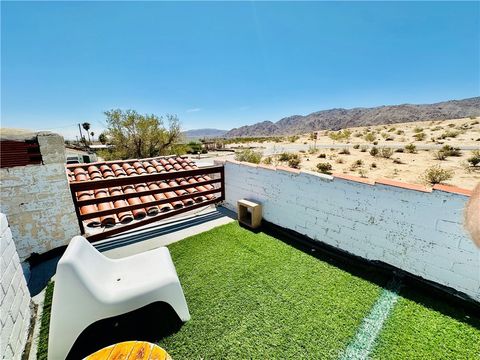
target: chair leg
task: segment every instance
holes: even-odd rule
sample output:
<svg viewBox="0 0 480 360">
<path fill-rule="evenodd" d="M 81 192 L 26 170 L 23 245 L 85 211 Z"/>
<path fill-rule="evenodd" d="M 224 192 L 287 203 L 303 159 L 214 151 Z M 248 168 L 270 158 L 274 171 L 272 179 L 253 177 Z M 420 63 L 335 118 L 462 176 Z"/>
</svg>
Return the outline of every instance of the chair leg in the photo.
<svg viewBox="0 0 480 360">
<path fill-rule="evenodd" d="M 190 320 L 190 315 L 187 303 L 182 290 L 181 284 L 179 283 L 172 283 L 167 287 L 163 288 L 159 295 L 158 299 L 167 303 L 172 307 L 179 317 L 183 322 Z"/>
<path fill-rule="evenodd" d="M 52 308 L 52 316 L 50 324 L 48 347 L 48 360 L 64 360 L 67 356 L 77 339 L 85 328 L 93 322 L 88 316 L 81 318 L 76 316 L 72 317 L 64 313 L 54 313 Z"/>
</svg>

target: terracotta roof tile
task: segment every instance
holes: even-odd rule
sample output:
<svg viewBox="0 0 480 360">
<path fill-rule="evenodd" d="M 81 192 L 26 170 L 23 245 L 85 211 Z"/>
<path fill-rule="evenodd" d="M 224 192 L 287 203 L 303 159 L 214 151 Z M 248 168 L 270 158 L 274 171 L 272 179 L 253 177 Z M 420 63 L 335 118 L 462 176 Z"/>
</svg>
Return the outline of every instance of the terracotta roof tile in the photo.
<svg viewBox="0 0 480 360">
<path fill-rule="evenodd" d="M 182 177 L 168 180 L 134 184 L 87 191 L 76 192 L 77 200 L 85 200 L 105 198 L 105 202 L 89 205 L 81 206 L 79 210 L 82 215 L 89 214 L 99 211 L 119 208 L 130 205 L 135 205 L 168 199 L 172 201 L 159 205 L 147 205 L 143 208 L 133 210 L 86 220 L 85 224 L 90 227 L 104 226 L 108 227 L 120 223 L 124 224 L 150 216 L 180 208 L 216 198 L 216 195 L 211 194 L 195 196 L 195 193 L 211 190 L 215 188 L 212 184 L 195 185 L 201 182 L 212 180 L 209 176 L 191 176 L 187 178 Z M 124 177 L 198 169 L 195 163 L 187 158 L 177 157 L 159 157 L 149 159 L 101 162 L 90 164 L 83 164 L 67 165 L 66 171 L 69 182 L 120 178 Z M 110 201 L 111 196 L 137 193 L 180 186 L 181 185 L 192 185 L 184 189 L 175 189 L 163 193 L 149 194 Z M 192 198 L 174 200 L 179 196 L 192 194 Z"/>
</svg>

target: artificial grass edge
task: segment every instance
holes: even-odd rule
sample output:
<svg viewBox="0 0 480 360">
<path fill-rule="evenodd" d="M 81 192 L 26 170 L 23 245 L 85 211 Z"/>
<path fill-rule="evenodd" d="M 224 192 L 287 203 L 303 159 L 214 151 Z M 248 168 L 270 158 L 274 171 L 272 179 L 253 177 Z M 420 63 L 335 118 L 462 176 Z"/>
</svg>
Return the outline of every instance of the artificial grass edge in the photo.
<svg viewBox="0 0 480 360">
<path fill-rule="evenodd" d="M 54 286 L 54 282 L 50 281 L 47 286 L 45 291 L 45 295 L 42 312 L 41 319 L 40 331 L 39 336 L 36 356 L 38 360 L 47 360 L 48 356 L 48 349 L 49 329 L 51 310 L 53 295 Z"/>
</svg>

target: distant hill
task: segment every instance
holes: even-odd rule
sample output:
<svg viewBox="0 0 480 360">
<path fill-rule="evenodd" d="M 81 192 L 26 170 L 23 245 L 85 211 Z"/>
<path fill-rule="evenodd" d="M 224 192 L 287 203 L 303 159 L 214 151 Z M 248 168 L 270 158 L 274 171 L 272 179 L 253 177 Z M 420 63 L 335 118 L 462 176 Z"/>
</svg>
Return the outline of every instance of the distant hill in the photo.
<svg viewBox="0 0 480 360">
<path fill-rule="evenodd" d="M 299 134 L 320 130 L 338 130 L 343 128 L 361 126 L 430 120 L 442 120 L 459 118 L 471 116 L 480 116 L 480 96 L 462 100 L 454 100 L 430 104 L 417 105 L 407 104 L 375 107 L 371 108 L 334 109 L 315 112 L 305 116 L 295 115 L 284 118 L 274 123 L 267 121 L 232 129 L 223 136 L 229 137 L 286 135 Z"/>
<path fill-rule="evenodd" d="M 227 132 L 227 130 L 223 130 L 206 128 L 204 129 L 196 129 L 190 130 L 183 132 L 183 135 L 188 139 L 198 139 L 207 138 L 220 137 L 224 136 Z"/>
</svg>

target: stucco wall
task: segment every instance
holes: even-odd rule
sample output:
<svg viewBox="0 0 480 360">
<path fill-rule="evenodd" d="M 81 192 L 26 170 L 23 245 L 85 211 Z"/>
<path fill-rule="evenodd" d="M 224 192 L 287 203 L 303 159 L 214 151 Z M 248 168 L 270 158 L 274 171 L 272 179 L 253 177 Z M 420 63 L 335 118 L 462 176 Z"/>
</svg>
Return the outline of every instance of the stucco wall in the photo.
<svg viewBox="0 0 480 360">
<path fill-rule="evenodd" d="M 305 171 L 295 172 L 233 162 L 226 162 L 225 167 L 226 206 L 236 211 L 236 200 L 243 198 L 258 201 L 263 204 L 263 215 L 266 220 L 280 226 L 294 230 L 309 237 L 370 260 L 379 260 L 424 278 L 455 289 L 480 302 L 480 253 L 463 229 L 463 212 L 468 196 L 442 191 L 426 192 L 379 184 L 368 184 Z"/>
<path fill-rule="evenodd" d="M 22 355 L 27 339 L 31 316 L 30 307 L 31 298 L 29 293 L 12 236 L 12 232 L 8 226 L 7 218 L 4 214 L 0 214 L 0 323 L 0 356 L 4 359 L 20 359 Z"/>
<path fill-rule="evenodd" d="M 8 216 L 9 222 L 18 253 L 21 261 L 25 260 L 33 253 L 43 253 L 54 248 L 68 244 L 69 240 L 80 232 L 65 172 L 65 155 L 63 138 L 59 135 L 48 133 L 39 133 L 38 138 L 43 161 L 43 165 L 33 165 L 5 168 L 0 169 L 1 188 L 0 201 L 0 210 Z"/>
</svg>

